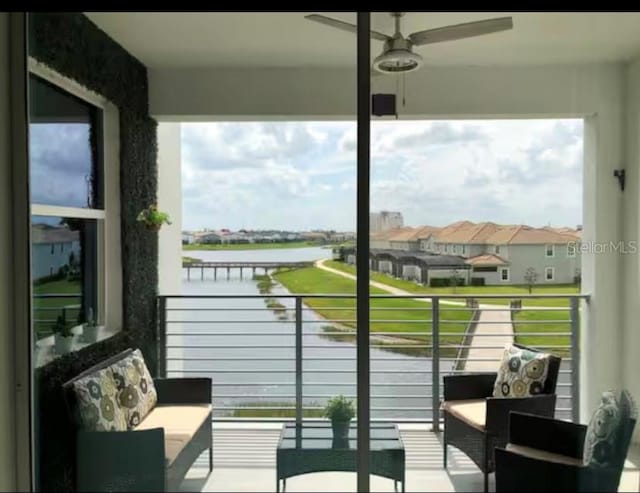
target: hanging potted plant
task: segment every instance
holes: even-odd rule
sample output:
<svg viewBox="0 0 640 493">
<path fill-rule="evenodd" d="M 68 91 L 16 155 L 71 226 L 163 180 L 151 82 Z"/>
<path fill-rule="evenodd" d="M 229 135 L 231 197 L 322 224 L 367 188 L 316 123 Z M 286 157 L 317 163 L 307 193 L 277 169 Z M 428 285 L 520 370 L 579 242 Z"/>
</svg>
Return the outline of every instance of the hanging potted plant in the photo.
<svg viewBox="0 0 640 493">
<path fill-rule="evenodd" d="M 137 219 L 138 222 L 142 222 L 149 230 L 156 232 L 160 230 L 163 224 L 172 224 L 168 213 L 158 210 L 157 205 L 154 204 L 143 210 L 138 214 Z"/>
<path fill-rule="evenodd" d="M 70 327 L 67 324 L 63 315 L 59 315 L 52 328 L 54 334 L 55 348 L 57 354 L 64 354 L 70 352 L 73 341 L 73 334 Z"/>
<path fill-rule="evenodd" d="M 335 440 L 347 440 L 348 438 L 351 419 L 355 416 L 355 408 L 354 403 L 343 395 L 339 395 L 329 399 L 324 410 L 324 416 L 331 420 L 333 432 L 333 436 Z"/>
</svg>

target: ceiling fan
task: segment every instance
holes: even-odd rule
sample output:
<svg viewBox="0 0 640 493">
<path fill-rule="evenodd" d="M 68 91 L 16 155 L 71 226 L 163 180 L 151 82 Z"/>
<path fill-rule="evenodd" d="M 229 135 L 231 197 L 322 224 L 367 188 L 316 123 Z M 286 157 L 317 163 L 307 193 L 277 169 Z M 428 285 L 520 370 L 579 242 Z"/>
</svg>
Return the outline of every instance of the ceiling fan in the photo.
<svg viewBox="0 0 640 493">
<path fill-rule="evenodd" d="M 495 18 L 447 26 L 415 32 L 406 37 L 402 36 L 400 27 L 402 12 L 390 12 L 395 21 L 395 32 L 393 37 L 377 31 L 371 31 L 371 37 L 384 42 L 383 52 L 373 61 L 373 68 L 379 72 L 390 74 L 404 73 L 416 70 L 422 65 L 423 60 L 420 55 L 412 51 L 413 46 L 417 46 L 461 39 L 513 29 L 513 22 L 511 17 Z M 356 25 L 322 15 L 317 14 L 305 15 L 306 19 L 350 32 L 357 32 Z"/>
</svg>

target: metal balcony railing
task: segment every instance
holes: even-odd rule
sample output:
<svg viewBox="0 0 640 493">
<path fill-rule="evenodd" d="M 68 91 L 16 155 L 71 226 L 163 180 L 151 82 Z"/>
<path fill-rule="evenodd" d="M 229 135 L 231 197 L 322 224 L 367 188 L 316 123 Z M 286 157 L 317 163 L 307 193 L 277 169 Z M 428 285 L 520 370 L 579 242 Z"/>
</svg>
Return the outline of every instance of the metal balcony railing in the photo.
<svg viewBox="0 0 640 493">
<path fill-rule="evenodd" d="M 158 359 L 161 376 L 207 376 L 213 379 L 214 416 L 219 420 L 288 420 L 319 417 L 326 400 L 337 393 L 356 398 L 355 295 L 297 294 L 270 294 L 266 295 L 217 295 L 159 296 L 158 301 Z M 502 295 L 465 296 L 395 295 L 371 295 L 371 419 L 398 422 L 424 422 L 439 426 L 442 376 L 451 374 L 497 369 L 506 340 L 512 332 L 516 342 L 550 351 L 563 357 L 558 386 L 557 417 L 578 421 L 580 305 L 589 299 L 586 295 L 531 295 L 518 297 L 519 303 L 509 303 L 509 297 Z"/>
</svg>

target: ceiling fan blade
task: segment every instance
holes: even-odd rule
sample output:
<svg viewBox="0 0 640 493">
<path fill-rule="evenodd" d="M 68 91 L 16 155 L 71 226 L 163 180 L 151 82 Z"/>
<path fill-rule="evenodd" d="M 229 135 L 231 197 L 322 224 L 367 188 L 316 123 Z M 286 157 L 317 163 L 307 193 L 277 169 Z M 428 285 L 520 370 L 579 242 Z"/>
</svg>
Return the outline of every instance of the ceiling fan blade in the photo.
<svg viewBox="0 0 640 493">
<path fill-rule="evenodd" d="M 350 32 L 355 33 L 357 32 L 357 26 L 353 24 L 342 21 L 325 16 L 316 14 L 305 15 L 306 19 L 330 26 L 339 29 Z M 383 41 L 387 41 L 391 39 L 391 37 L 379 32 L 373 30 L 370 32 L 372 38 Z"/>
<path fill-rule="evenodd" d="M 511 17 L 503 17 L 448 26 L 413 33 L 407 37 L 413 45 L 422 45 L 461 39 L 513 29 L 513 21 Z"/>
</svg>

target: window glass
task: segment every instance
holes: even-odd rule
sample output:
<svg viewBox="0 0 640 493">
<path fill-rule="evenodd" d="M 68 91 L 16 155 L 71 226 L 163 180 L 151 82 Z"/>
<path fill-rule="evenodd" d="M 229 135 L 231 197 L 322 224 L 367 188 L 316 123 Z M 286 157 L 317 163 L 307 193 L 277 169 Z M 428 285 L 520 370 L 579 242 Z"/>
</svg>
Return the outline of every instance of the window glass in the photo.
<svg viewBox="0 0 640 493">
<path fill-rule="evenodd" d="M 81 324 L 90 308 L 95 317 L 99 317 L 97 301 L 97 225 L 95 220 L 67 218 L 48 216 L 32 216 L 32 275 L 34 299 L 34 322 L 35 338 L 39 340 L 52 335 L 59 316 L 67 326 L 72 327 Z"/>
<path fill-rule="evenodd" d="M 30 115 L 29 134 L 31 203 L 66 207 L 99 209 L 103 207 L 102 199 L 101 154 L 101 110 L 63 91 L 36 76 L 30 75 Z"/>
</svg>

